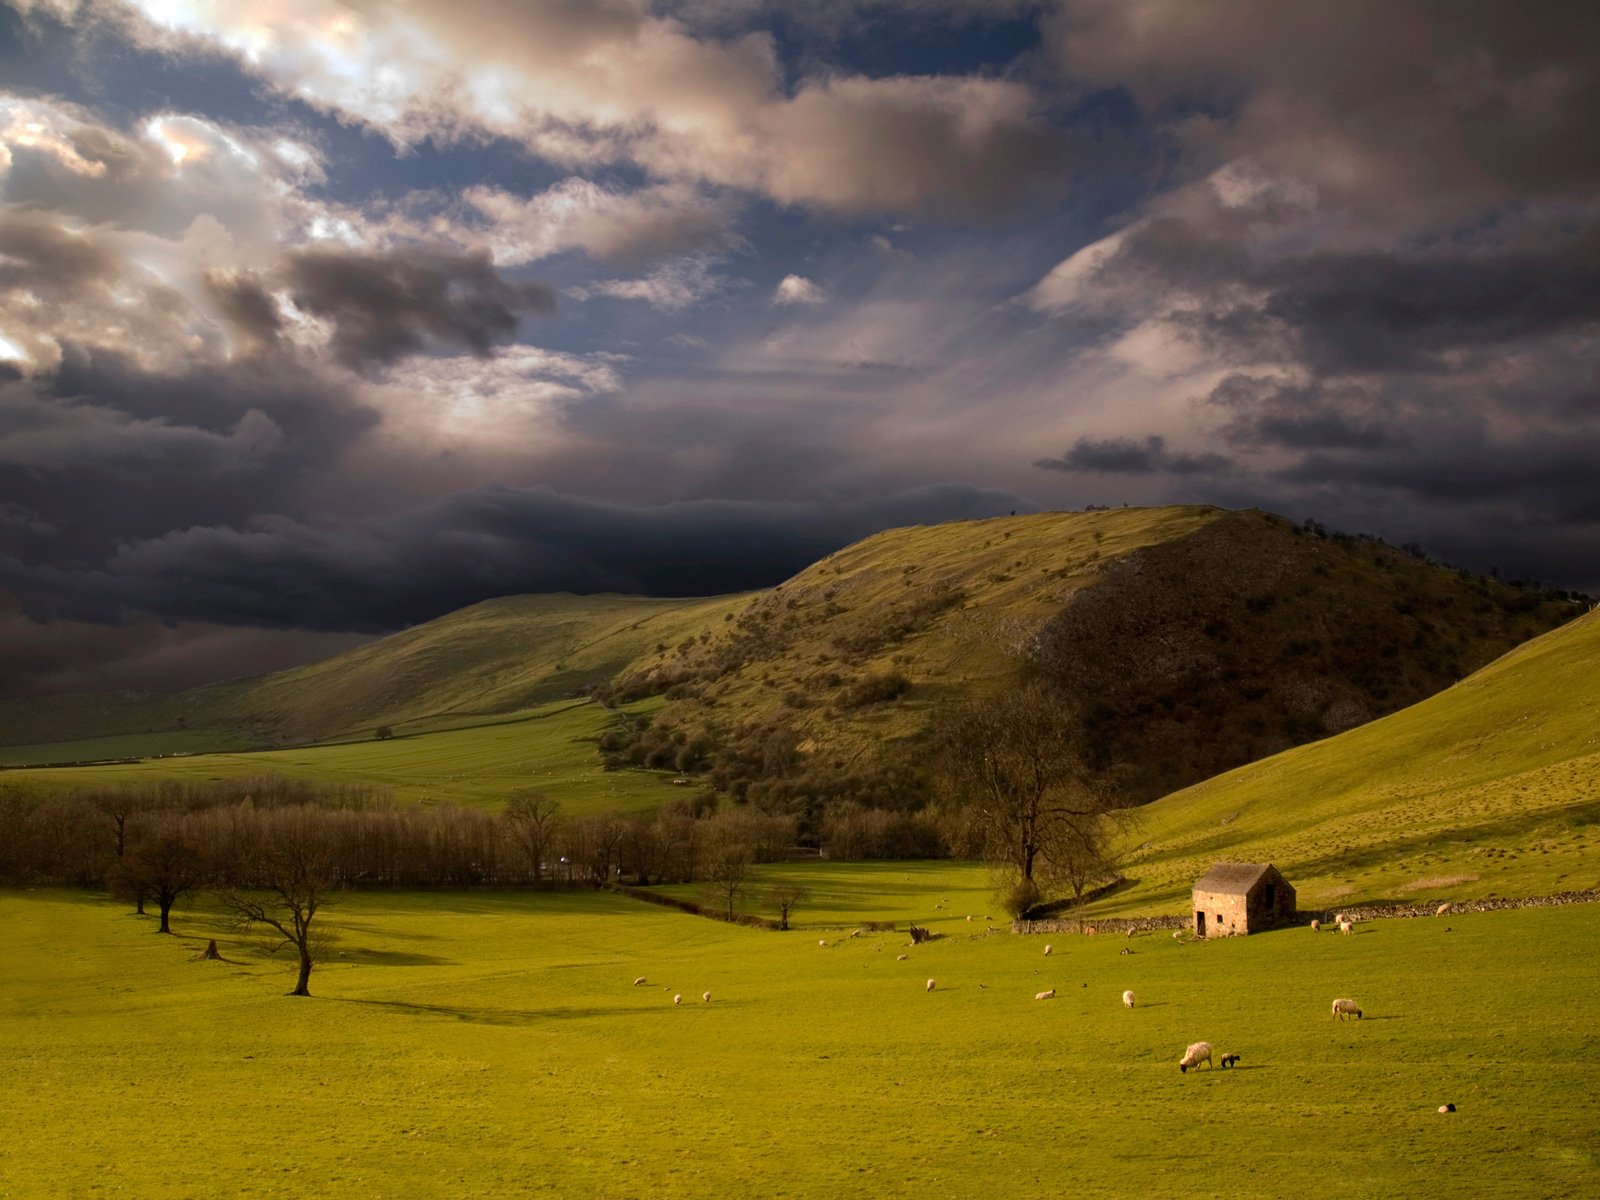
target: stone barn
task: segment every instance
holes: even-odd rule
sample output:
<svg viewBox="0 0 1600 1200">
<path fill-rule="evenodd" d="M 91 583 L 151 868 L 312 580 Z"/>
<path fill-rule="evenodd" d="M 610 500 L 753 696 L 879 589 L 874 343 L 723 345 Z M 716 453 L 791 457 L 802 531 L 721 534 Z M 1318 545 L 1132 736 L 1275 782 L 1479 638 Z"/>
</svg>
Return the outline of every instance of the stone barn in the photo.
<svg viewBox="0 0 1600 1200">
<path fill-rule="evenodd" d="M 1222 937 L 1247 934 L 1291 924 L 1296 911 L 1296 891 L 1272 864 L 1218 863 L 1208 870 L 1192 887 L 1194 930 L 1198 937 Z"/>
</svg>

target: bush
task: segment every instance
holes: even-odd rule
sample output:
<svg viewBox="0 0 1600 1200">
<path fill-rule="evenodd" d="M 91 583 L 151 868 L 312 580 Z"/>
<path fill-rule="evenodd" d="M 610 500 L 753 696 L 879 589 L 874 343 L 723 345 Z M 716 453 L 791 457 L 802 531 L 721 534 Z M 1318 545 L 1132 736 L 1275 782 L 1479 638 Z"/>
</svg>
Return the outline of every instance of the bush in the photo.
<svg viewBox="0 0 1600 1200">
<path fill-rule="evenodd" d="M 999 894 L 999 900 L 1002 907 L 1013 919 L 1020 919 L 1042 900 L 1042 892 L 1032 880 L 1018 879 L 1001 890 Z"/>
</svg>

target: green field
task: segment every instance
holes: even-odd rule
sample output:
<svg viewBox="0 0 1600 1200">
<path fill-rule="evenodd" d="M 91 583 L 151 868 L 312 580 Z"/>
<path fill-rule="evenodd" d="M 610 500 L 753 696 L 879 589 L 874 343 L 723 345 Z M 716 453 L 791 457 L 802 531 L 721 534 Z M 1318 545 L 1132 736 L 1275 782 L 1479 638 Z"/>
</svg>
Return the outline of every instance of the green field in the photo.
<svg viewBox="0 0 1600 1200">
<path fill-rule="evenodd" d="M 541 789 L 558 798 L 569 816 L 603 812 L 648 813 L 684 790 L 671 786 L 672 773 L 640 769 L 604 771 L 596 746 L 599 735 L 615 723 L 616 715 L 595 702 L 567 700 L 461 727 L 412 734 L 403 732 L 386 741 L 369 740 L 282 750 L 153 758 L 134 763 L 0 771 L 0 781 L 34 793 L 173 780 L 189 783 L 274 774 L 332 784 L 376 785 L 390 789 L 399 802 L 444 803 L 498 810 L 512 791 L 527 788 Z"/>
<path fill-rule="evenodd" d="M 1136 885 L 1103 905 L 1102 911 L 1182 911 L 1193 879 L 1218 859 L 1275 862 L 1298 888 L 1301 908 L 1387 900 L 1413 901 L 1532 895 L 1600 887 L 1600 672 L 1600 614 L 1590 614 L 1518 648 L 1450 689 L 1382 720 L 1245 767 L 1164 798 L 1143 809 L 1122 864 Z"/>
<path fill-rule="evenodd" d="M 1371 923 L 1350 938 L 1298 930 L 1197 945 L 1154 934 L 1132 939 L 1058 937 L 1048 959 L 1040 937 L 985 936 L 962 925 L 913 950 L 902 934 L 780 934 L 724 925 L 598 894 L 348 895 L 326 915 L 339 940 L 308 1001 L 286 998 L 292 968 L 198 910 L 176 913 L 177 938 L 152 935 L 153 922 L 93 896 L 13 892 L 0 895 L 9 969 L 0 996 L 0 1081 L 14 1108 L 0 1162 L 0 1197 L 593 1196 L 597 1197 L 1082 1195 L 1093 1196 L 1585 1197 L 1600 1194 L 1600 1088 L 1593 1080 L 1600 1012 L 1592 955 L 1600 924 L 1597 906 Z M 909 900 L 880 872 L 881 906 L 858 892 L 849 913 L 906 912 L 941 920 L 929 875 L 917 875 Z M 1245 1056 L 1240 1068 L 1179 1074 L 1175 1060 L 1197 1038 Z M 1335 1024 L 1328 1004 L 1344 994 L 1361 1001 L 1369 1019 Z M 196 961 L 210 935 L 220 936 L 228 963 Z M 960 904 L 971 869 L 959 868 L 948 892 Z"/>
</svg>

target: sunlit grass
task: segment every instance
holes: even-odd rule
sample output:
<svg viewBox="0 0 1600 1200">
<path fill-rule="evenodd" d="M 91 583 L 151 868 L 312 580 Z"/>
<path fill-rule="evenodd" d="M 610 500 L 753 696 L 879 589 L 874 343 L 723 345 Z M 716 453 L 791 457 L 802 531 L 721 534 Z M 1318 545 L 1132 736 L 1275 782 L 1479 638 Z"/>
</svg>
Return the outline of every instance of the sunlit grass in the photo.
<svg viewBox="0 0 1600 1200">
<path fill-rule="evenodd" d="M 0 1084 L 18 1105 L 0 1161 L 0 1196 L 67 1196 L 974 1196 L 1006 1193 L 1239 1197 L 1580 1196 L 1600 1193 L 1600 1092 L 1589 1080 L 1600 1001 L 1591 966 L 1600 913 L 1594 906 L 1371 924 L 1347 938 L 1301 930 L 1194 946 L 1161 936 L 1052 939 L 970 933 L 964 919 L 921 948 L 889 932 L 844 938 L 737 928 L 598 894 L 348 895 L 325 915 L 338 940 L 307 1001 L 287 998 L 292 966 L 237 938 L 204 909 L 178 912 L 172 939 L 112 903 L 60 893 L 0 894 L 9 969 L 0 996 Z M 957 866 L 936 890 L 940 870 L 860 873 L 872 883 L 823 911 L 855 920 L 871 910 L 942 921 L 938 895 L 959 904 L 974 874 Z M 1186 1043 L 1200 1038 L 1245 1056 L 1239 1069 L 1180 1074 L 1173 1066 Z M 812 876 L 819 897 L 844 892 L 857 869 L 825 865 Z M 1369 1019 L 1335 1024 L 1327 1007 L 1336 994 L 1358 998 Z M 197 960 L 207 937 L 219 936 L 226 963 Z"/>
</svg>

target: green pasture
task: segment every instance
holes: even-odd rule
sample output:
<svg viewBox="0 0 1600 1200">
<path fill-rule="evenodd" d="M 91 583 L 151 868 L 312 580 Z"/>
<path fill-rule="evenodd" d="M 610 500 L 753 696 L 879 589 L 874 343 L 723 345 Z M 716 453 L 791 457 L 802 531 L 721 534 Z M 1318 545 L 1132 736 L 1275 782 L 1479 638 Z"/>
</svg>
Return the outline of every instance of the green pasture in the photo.
<svg viewBox="0 0 1600 1200">
<path fill-rule="evenodd" d="M 1243 767 L 1163 798 L 1141 809 L 1119 863 L 1135 885 L 1099 906 L 1100 911 L 1181 912 L 1193 880 L 1216 860 L 1273 861 L 1298 888 L 1301 908 L 1383 900 L 1416 901 L 1535 895 L 1600 887 L 1600 676 L 1600 614 L 1590 614 L 1519 647 L 1450 689 L 1386 718 Z"/>
<path fill-rule="evenodd" d="M 272 774 L 334 784 L 376 785 L 389 788 L 399 802 L 446 803 L 497 810 L 511 792 L 525 788 L 543 789 L 560 801 L 568 815 L 602 812 L 649 813 L 683 789 L 672 786 L 670 772 L 636 769 L 605 771 L 595 743 L 617 716 L 595 702 L 567 700 L 474 725 L 416 733 L 399 733 L 385 741 L 368 740 L 280 750 L 153 758 L 134 763 L 0 771 L 0 782 L 34 792 L 176 780 L 189 783 Z"/>
<path fill-rule="evenodd" d="M 14 1107 L 0 1155 L 0 1197 L 633 1197 L 969 1197 L 991 1195 L 1215 1197 L 1586 1197 L 1600 1194 L 1600 996 L 1593 963 L 1600 909 L 1593 906 L 1371 923 L 1349 938 L 1302 929 L 1200 945 L 1153 934 L 1131 939 L 990 935 L 960 919 L 915 949 L 901 933 L 774 933 L 715 923 L 600 893 L 346 895 L 325 916 L 337 939 L 307 1001 L 287 998 L 293 964 L 232 932 L 203 907 L 176 913 L 173 938 L 116 904 L 87 894 L 0 892 L 8 964 L 0 995 L 0 1084 Z M 933 869 L 888 876 L 826 910 L 856 922 L 875 912 L 946 921 L 932 903 L 970 899 L 971 868 L 958 868 L 935 896 Z M 1202 1039 L 1245 1056 L 1237 1069 L 1180 1073 L 1174 1067 L 1187 1042 Z M 1338 1024 L 1328 1014 L 1335 995 L 1358 999 L 1368 1019 Z M 839 891 L 838 867 L 820 868 L 817 895 Z M 215 935 L 228 962 L 197 959 Z"/>
</svg>

